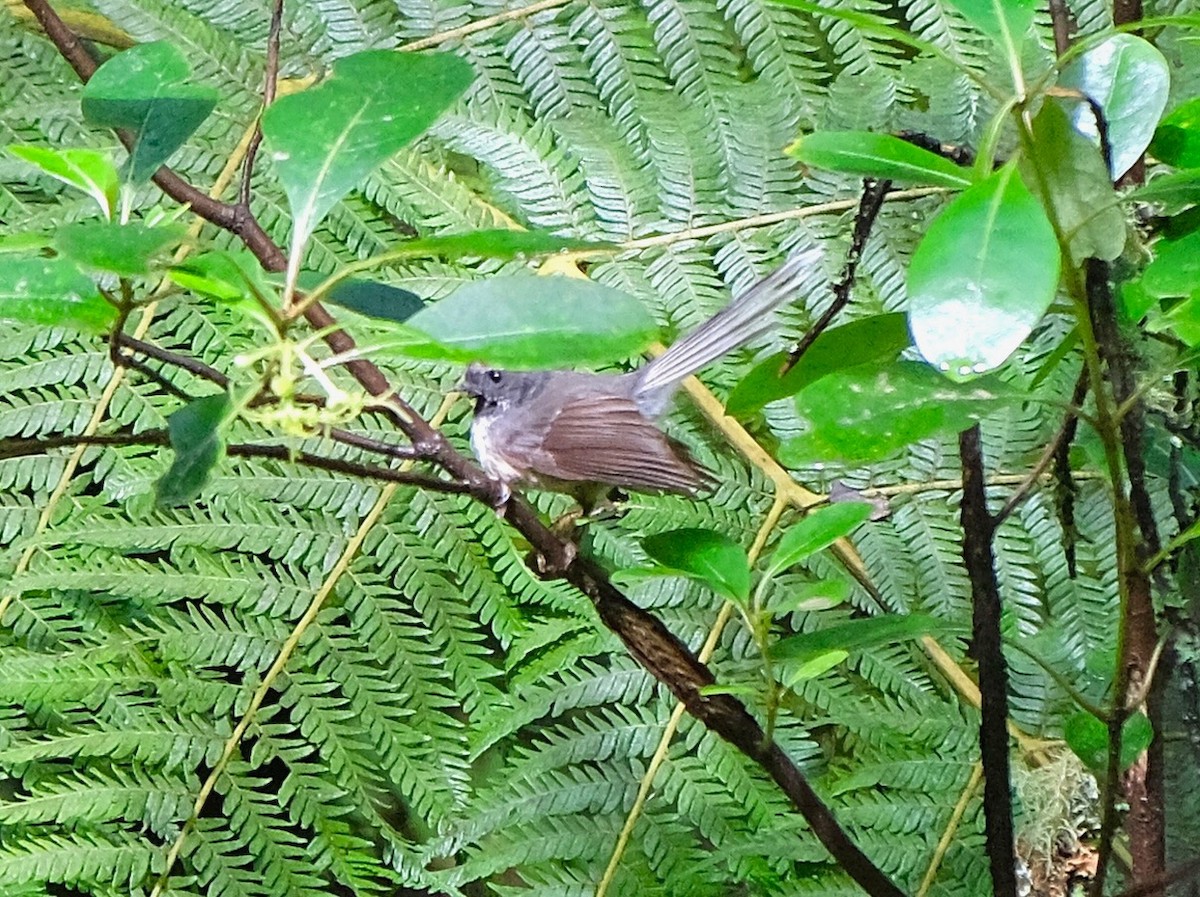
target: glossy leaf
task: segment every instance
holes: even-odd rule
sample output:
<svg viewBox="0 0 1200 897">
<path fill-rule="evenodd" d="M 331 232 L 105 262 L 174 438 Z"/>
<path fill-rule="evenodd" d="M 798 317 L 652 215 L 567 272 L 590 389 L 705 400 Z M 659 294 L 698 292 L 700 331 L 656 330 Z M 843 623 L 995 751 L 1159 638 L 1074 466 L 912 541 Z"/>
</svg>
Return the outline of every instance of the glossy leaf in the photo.
<svg viewBox="0 0 1200 897">
<path fill-rule="evenodd" d="M 180 244 L 185 232 L 180 225 L 165 225 L 149 227 L 139 223 L 120 224 L 107 221 L 84 221 L 65 225 L 56 232 L 53 245 L 58 251 L 84 268 L 109 272 L 128 277 L 147 274 L 150 269 L 150 262 L 168 248 Z"/>
<path fill-rule="evenodd" d="M 898 183 L 940 186 L 956 189 L 966 188 L 971 182 L 969 169 L 963 169 L 938 155 L 892 135 L 861 131 L 839 132 L 815 132 L 801 137 L 788 149 L 788 153 L 808 166 L 862 176 L 890 179 Z"/>
<path fill-rule="evenodd" d="M 231 415 L 232 405 L 226 393 L 196 398 L 168 417 L 169 438 L 175 457 L 169 469 L 156 483 L 156 499 L 159 506 L 170 507 L 187 503 L 197 498 L 209 478 L 212 469 L 224 454 L 223 427 Z"/>
<path fill-rule="evenodd" d="M 851 596 L 851 587 L 848 581 L 841 579 L 835 579 L 809 583 L 781 590 L 779 594 L 772 596 L 769 607 L 773 613 L 778 614 L 797 612 L 813 612 L 827 610 L 845 603 Z"/>
<path fill-rule="evenodd" d="M 814 679 L 835 668 L 850 658 L 850 652 L 841 648 L 834 648 L 826 651 L 816 652 L 802 659 L 794 660 L 781 665 L 779 673 L 781 683 L 786 687 L 794 689 L 804 681 Z"/>
<path fill-rule="evenodd" d="M 1015 45 L 1019 44 L 1032 25 L 1036 6 L 1035 0 L 950 0 L 950 4 L 979 30 L 1004 46 L 1010 42 Z"/>
<path fill-rule="evenodd" d="M 191 73 L 190 65 L 181 51 L 165 41 L 133 46 L 102 64 L 83 89 L 81 104 L 85 118 L 94 125 L 131 130 L 136 137 L 124 170 L 133 183 L 148 180 L 186 140 L 205 119 L 216 105 L 218 94 L 214 88 L 188 83 Z"/>
<path fill-rule="evenodd" d="M 293 247 L 302 246 L 331 208 L 375 169 L 428 128 L 469 86 L 474 75 L 470 64 L 450 54 L 400 53 L 375 49 L 336 60 L 329 78 L 314 88 L 278 99 L 263 114 L 261 131 L 293 213 Z"/>
<path fill-rule="evenodd" d="M 49 176 L 84 192 L 96 202 L 105 217 L 111 220 L 116 205 L 119 188 L 119 180 L 116 168 L 107 153 L 88 149 L 64 149 L 60 150 L 31 145 L 13 145 L 8 148 L 12 154 L 34 165 Z"/>
<path fill-rule="evenodd" d="M 36 325 L 59 325 L 93 333 L 103 333 L 115 319 L 116 311 L 101 295 L 95 283 L 66 258 L 6 258 L 0 264 L 0 318 Z"/>
<path fill-rule="evenodd" d="M 1170 84 L 1169 66 L 1162 54 L 1144 39 L 1128 34 L 1115 34 L 1071 61 L 1060 74 L 1059 86 L 1076 90 L 1096 102 L 1104 113 L 1112 156 L 1111 177 L 1115 179 L 1129 169 L 1149 146 L 1167 101 Z M 1077 103 L 1072 114 L 1072 122 L 1079 132 L 1099 143 L 1099 132 L 1093 112 L 1087 103 Z"/>
<path fill-rule="evenodd" d="M 408 319 L 408 325 L 431 339 L 405 348 L 407 355 L 461 361 L 479 360 L 498 365 L 525 367 L 558 367 L 612 360 L 629 356 L 645 347 L 656 334 L 655 324 L 639 301 L 623 292 L 578 278 L 527 276 L 490 278 L 469 284 Z"/>
<path fill-rule="evenodd" d="M 781 377 L 779 373 L 787 357 L 787 353 L 776 353 L 761 362 L 733 389 L 725 410 L 732 416 L 743 417 L 760 409 L 769 402 L 795 394 L 809 384 L 831 372 L 866 363 L 895 359 L 910 342 L 906 317 L 898 312 L 869 317 L 827 330 L 818 337 L 791 370 Z"/>
<path fill-rule="evenodd" d="M 1160 161 L 1178 168 L 1200 168 L 1200 96 L 1182 104 L 1170 113 L 1158 124 L 1149 147 L 1150 152 Z"/>
<path fill-rule="evenodd" d="M 742 548 L 723 535 L 706 529 L 689 528 L 675 530 L 650 536 L 643 540 L 642 545 L 649 556 L 659 563 L 686 576 L 702 581 L 722 597 L 744 604 L 748 599 L 750 587 L 750 569 L 746 554 Z"/>
<path fill-rule="evenodd" d="M 327 296 L 329 302 L 367 316 L 398 322 L 406 321 L 425 307 L 420 297 L 408 290 L 374 281 L 350 278 L 337 283 Z"/>
<path fill-rule="evenodd" d="M 1178 297 L 1187 296 L 1200 289 L 1200 232 L 1195 232 L 1176 240 L 1161 240 L 1155 245 L 1156 256 L 1143 273 L 1141 280 L 1143 287 L 1149 295 L 1156 297 Z"/>
<path fill-rule="evenodd" d="M 1072 258 L 1077 266 L 1090 256 L 1110 261 L 1121 255 L 1126 239 L 1125 215 L 1117 200 L 1110 175 L 1097 147 L 1071 126 L 1067 116 L 1057 101 L 1047 99 L 1033 122 L 1034 157 L 1026 178 L 1030 184 L 1046 184 L 1061 227 L 1069 235 Z M 1033 176 L 1032 165 L 1036 163 L 1040 177 Z"/>
<path fill-rule="evenodd" d="M 1106 772 L 1108 764 L 1109 734 L 1107 725 L 1088 712 L 1081 711 L 1068 718 L 1064 724 L 1063 735 L 1068 746 L 1090 770 L 1102 775 Z M 1130 716 L 1123 724 L 1119 760 L 1121 771 L 1128 769 L 1149 746 L 1153 739 L 1153 727 L 1144 714 L 1139 712 Z"/>
<path fill-rule="evenodd" d="M 768 563 L 768 571 L 772 575 L 827 547 L 840 538 L 844 537 L 869 519 L 872 507 L 868 503 L 853 502 L 831 505 L 814 511 L 792 526 L 784 534 Z"/>
<path fill-rule="evenodd" d="M 789 466 L 831 462 L 862 463 L 883 459 L 914 442 L 937 435 L 959 432 L 1010 397 L 1002 385 L 987 378 L 962 384 L 947 380 L 927 365 L 917 362 L 901 362 L 883 367 L 869 365 L 831 374 L 801 391 L 795 399 L 799 415 L 807 432 L 782 444 L 779 458 Z"/>
<path fill-rule="evenodd" d="M 965 380 L 999 366 L 1021 344 L 1048 309 L 1058 286 L 1060 258 L 1054 232 L 1041 206 L 1017 176 L 1015 166 L 1009 165 L 955 199 L 934 219 L 913 255 L 908 273 L 909 319 L 914 341 L 927 360 L 952 379 Z"/>
<path fill-rule="evenodd" d="M 918 638 L 933 632 L 946 629 L 947 625 L 934 617 L 918 614 L 902 615 L 883 615 L 853 620 L 823 629 L 799 634 L 782 639 L 770 648 L 771 657 L 777 660 L 804 663 L 826 652 L 837 650 L 849 651 Z"/>
</svg>

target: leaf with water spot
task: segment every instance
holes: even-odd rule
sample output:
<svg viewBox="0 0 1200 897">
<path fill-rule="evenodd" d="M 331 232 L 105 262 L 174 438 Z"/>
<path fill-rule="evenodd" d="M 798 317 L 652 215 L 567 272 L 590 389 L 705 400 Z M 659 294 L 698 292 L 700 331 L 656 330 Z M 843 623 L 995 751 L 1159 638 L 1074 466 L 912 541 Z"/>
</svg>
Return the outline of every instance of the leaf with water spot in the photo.
<svg viewBox="0 0 1200 897">
<path fill-rule="evenodd" d="M 965 384 L 949 380 L 923 363 L 906 361 L 883 366 L 866 365 L 828 375 L 802 390 L 795 399 L 804 434 L 786 440 L 780 448 L 780 460 L 791 467 L 832 461 L 855 464 L 881 460 L 922 439 L 963 430 L 1006 401 L 1021 399 L 994 378 L 982 378 Z"/>
<path fill-rule="evenodd" d="M 1070 62 L 1059 76 L 1059 86 L 1078 91 L 1098 104 L 1105 119 L 1112 158 L 1110 177 L 1119 177 L 1134 164 L 1150 144 L 1167 101 L 1170 88 L 1170 72 L 1168 63 L 1160 51 L 1144 39 L 1128 34 L 1115 34 Z M 1094 112 L 1087 103 L 1077 103 L 1072 115 L 1072 122 L 1077 130 L 1099 144 L 1099 132 Z"/>
<path fill-rule="evenodd" d="M 1040 203 L 1023 184 L 1012 163 L 957 197 L 932 221 L 913 255 L 908 272 L 909 324 L 916 346 L 928 361 L 952 379 L 965 380 L 998 367 L 1020 346 L 1051 305 L 1059 282 L 1060 256 L 1054 232 Z"/>
</svg>

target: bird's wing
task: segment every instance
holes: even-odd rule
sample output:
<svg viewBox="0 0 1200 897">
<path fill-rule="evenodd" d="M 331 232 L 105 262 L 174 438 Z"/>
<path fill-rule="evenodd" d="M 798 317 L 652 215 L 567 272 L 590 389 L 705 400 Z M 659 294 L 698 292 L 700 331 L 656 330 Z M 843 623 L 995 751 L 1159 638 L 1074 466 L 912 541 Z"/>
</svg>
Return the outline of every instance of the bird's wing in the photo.
<svg viewBox="0 0 1200 897">
<path fill-rule="evenodd" d="M 534 465 L 535 473 L 565 481 L 603 483 L 639 491 L 664 491 L 693 494 L 711 486 L 711 478 L 688 454 L 683 446 L 667 437 L 653 421 L 644 416 L 632 398 L 609 395 L 575 397 L 565 403 L 542 431 Z"/>
</svg>

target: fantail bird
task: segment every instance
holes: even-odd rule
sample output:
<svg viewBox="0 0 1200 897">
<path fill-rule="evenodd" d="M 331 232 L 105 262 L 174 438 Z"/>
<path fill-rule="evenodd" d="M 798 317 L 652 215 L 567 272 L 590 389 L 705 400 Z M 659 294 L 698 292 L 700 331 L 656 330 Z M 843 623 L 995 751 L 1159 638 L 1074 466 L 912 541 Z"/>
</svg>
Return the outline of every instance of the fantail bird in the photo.
<svg viewBox="0 0 1200 897">
<path fill-rule="evenodd" d="M 470 431 L 472 447 L 485 472 L 507 487 L 526 486 L 573 494 L 587 508 L 612 488 L 646 492 L 670 492 L 693 495 L 711 486 L 711 477 L 690 455 L 685 447 L 665 434 L 656 423 L 683 380 L 729 352 L 765 334 L 773 326 L 772 313 L 793 295 L 815 266 L 820 254 L 815 248 L 798 252 L 718 313 L 672 345 L 665 352 L 633 372 L 617 375 L 557 370 L 524 372 L 495 369 L 476 362 L 468 367 L 460 388 L 477 401 Z"/>
</svg>

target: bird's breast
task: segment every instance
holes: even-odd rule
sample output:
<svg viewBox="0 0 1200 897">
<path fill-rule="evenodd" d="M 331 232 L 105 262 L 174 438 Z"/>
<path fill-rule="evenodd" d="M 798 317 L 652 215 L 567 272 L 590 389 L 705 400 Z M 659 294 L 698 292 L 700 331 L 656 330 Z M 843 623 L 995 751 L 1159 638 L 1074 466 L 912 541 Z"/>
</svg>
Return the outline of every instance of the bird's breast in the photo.
<svg viewBox="0 0 1200 897">
<path fill-rule="evenodd" d="M 470 429 L 470 439 L 473 451 L 484 470 L 489 476 L 507 483 L 514 483 L 523 479 L 523 472 L 510 462 L 503 444 L 503 437 L 497 432 L 499 420 L 498 415 L 476 414 L 472 421 Z"/>
</svg>

